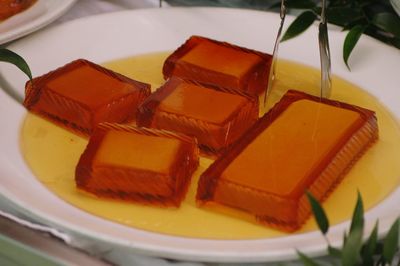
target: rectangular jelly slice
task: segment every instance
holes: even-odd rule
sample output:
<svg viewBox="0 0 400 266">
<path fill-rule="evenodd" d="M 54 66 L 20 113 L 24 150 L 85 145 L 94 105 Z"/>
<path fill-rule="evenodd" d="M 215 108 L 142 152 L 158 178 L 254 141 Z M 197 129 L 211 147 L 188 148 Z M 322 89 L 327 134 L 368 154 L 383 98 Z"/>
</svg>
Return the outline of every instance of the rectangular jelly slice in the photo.
<svg viewBox="0 0 400 266">
<path fill-rule="evenodd" d="M 322 202 L 372 143 L 378 139 L 378 129 L 376 117 L 374 112 L 366 109 L 336 101 L 321 99 L 301 92 L 289 91 L 280 101 L 248 131 L 244 137 L 229 149 L 203 173 L 200 179 L 197 194 L 197 199 L 200 204 L 212 202 L 243 210 L 255 216 L 258 221 L 285 231 L 295 231 L 303 224 L 310 213 L 310 209 L 305 192 L 308 191 Z"/>
<path fill-rule="evenodd" d="M 137 124 L 141 126 L 168 130 L 183 133 L 197 138 L 202 151 L 208 154 L 215 154 L 220 152 L 239 138 L 258 118 L 258 101 L 244 93 L 236 94 L 225 93 L 226 89 L 220 88 L 220 91 L 202 86 L 192 82 L 182 80 L 174 77 L 170 79 L 161 87 L 157 91 L 147 98 L 139 108 L 137 119 Z"/>
<path fill-rule="evenodd" d="M 86 60 L 80 59 L 72 62 L 45 75 L 36 78 L 26 84 L 26 96 L 23 104 L 29 110 L 53 122 L 70 130 L 86 135 L 90 135 L 94 127 L 101 122 L 115 122 L 120 123 L 129 121 L 135 118 L 138 105 L 150 94 L 150 85 L 133 80 Z"/>
<path fill-rule="evenodd" d="M 260 95 L 267 89 L 268 77 L 272 58 L 271 55 L 237 46 L 224 42 L 217 41 L 198 36 L 192 36 L 180 47 L 169 56 L 164 63 L 163 70 L 164 77 L 167 78 L 174 76 L 196 81 L 206 85 L 229 88 L 230 89 L 244 91 L 254 96 Z"/>
<path fill-rule="evenodd" d="M 98 196 L 155 205 L 174 206 L 178 207 L 183 199 L 190 183 L 191 176 L 198 166 L 198 149 L 196 139 L 183 135 L 161 130 L 156 130 L 132 126 L 108 123 L 100 123 L 93 133 L 86 148 L 77 165 L 75 178 L 77 187 Z"/>
</svg>

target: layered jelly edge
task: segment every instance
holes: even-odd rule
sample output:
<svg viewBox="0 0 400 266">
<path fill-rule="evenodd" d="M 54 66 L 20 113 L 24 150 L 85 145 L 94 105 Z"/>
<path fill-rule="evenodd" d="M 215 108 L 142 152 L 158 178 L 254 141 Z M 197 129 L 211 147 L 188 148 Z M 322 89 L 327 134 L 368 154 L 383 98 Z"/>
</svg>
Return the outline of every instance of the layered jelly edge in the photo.
<svg viewBox="0 0 400 266">
<path fill-rule="evenodd" d="M 250 53 L 254 54 L 260 57 L 266 63 L 267 69 L 265 69 L 266 74 L 266 79 L 268 79 L 268 74 L 270 70 L 272 60 L 272 56 L 268 54 L 255 50 L 243 47 L 226 42 L 222 41 L 219 41 L 204 37 L 195 35 L 193 35 L 188 39 L 171 54 L 167 58 L 164 63 L 162 70 L 163 75 L 165 80 L 172 77 L 175 66 L 182 57 L 198 44 L 197 42 L 201 41 L 205 41 L 220 45 L 227 48 L 236 50 L 241 52 Z M 250 79 L 250 77 L 252 70 L 260 68 L 263 64 L 259 63 L 251 69 L 249 69 L 245 75 L 246 79 Z M 214 86 L 218 87 L 216 84 L 208 82 L 198 82 L 206 86 Z M 257 97 L 263 93 L 263 91 L 257 91 L 253 93 L 249 93 L 254 97 Z M 232 89 L 231 93 L 235 93 L 241 89 L 234 89 L 230 88 Z M 267 80 L 263 87 L 266 90 L 268 86 L 267 81 Z"/>
<path fill-rule="evenodd" d="M 77 188 L 101 198 L 103 197 L 112 199 L 136 202 L 144 204 L 150 204 L 156 206 L 179 207 L 186 195 L 194 172 L 198 168 L 199 162 L 199 152 L 196 139 L 182 134 L 169 131 L 145 128 L 141 128 L 130 125 L 124 125 L 112 123 L 100 123 L 97 127 L 85 150 L 80 158 L 75 171 L 75 180 Z M 102 191 L 93 190 L 85 184 L 91 178 L 92 168 L 92 162 L 94 158 L 97 145 L 109 130 L 113 130 L 150 136 L 176 139 L 186 144 L 178 150 L 178 154 L 173 163 L 176 167 L 176 171 L 170 173 L 171 183 L 174 187 L 174 192 L 171 197 L 162 197 L 148 194 L 116 192 L 106 190 Z M 181 160 L 183 155 L 185 160 Z"/>
<path fill-rule="evenodd" d="M 89 66 L 100 72 L 112 77 L 122 82 L 130 84 L 139 90 L 140 103 L 151 94 L 150 85 L 145 83 L 134 80 L 89 61 L 85 59 L 77 59 L 63 66 L 49 72 L 41 76 L 35 78 L 31 81 L 26 81 L 25 92 L 25 98 L 23 104 L 28 110 L 41 116 L 55 123 L 84 137 L 87 137 L 92 133 L 90 128 L 80 126 L 61 117 L 54 115 L 44 110 L 40 111 L 33 109 L 34 105 L 38 102 L 43 92 L 46 82 L 54 78 L 61 72 L 67 72 L 72 70 L 80 64 Z M 52 97 L 56 99 L 56 102 L 63 102 L 72 107 L 81 111 L 83 116 L 90 117 L 90 111 L 88 107 L 83 104 L 77 104 L 72 100 L 70 100 L 67 96 L 52 92 Z M 135 107 L 131 114 L 127 116 L 126 120 L 121 122 L 128 122 L 135 119 L 136 111 Z M 115 99 L 107 105 L 112 105 L 130 95 L 129 94 Z"/>
<path fill-rule="evenodd" d="M 258 118 L 258 112 L 259 108 L 258 101 L 247 93 L 242 91 L 238 91 L 226 88 L 204 85 L 192 80 L 187 80 L 176 77 L 171 77 L 159 88 L 143 101 L 143 103 L 139 106 L 136 119 L 138 126 L 144 127 L 153 128 L 152 122 L 155 112 L 157 112 L 157 107 L 169 94 L 175 88 L 174 86 L 183 83 L 191 84 L 208 89 L 214 89 L 214 90 L 226 93 L 232 93 L 240 96 L 246 99 L 247 101 L 244 105 L 240 107 L 226 119 L 222 125 L 217 124 L 210 122 L 206 122 L 200 119 L 189 117 L 184 114 L 171 113 L 164 111 L 159 111 L 160 113 L 178 120 L 182 119 L 189 124 L 195 124 L 204 131 L 209 131 L 206 129 L 215 126 L 225 128 L 227 132 L 240 120 L 241 116 L 247 116 L 250 120 L 250 125 L 254 124 Z M 201 155 L 212 158 L 215 158 L 221 154 L 226 149 L 239 139 L 244 132 L 236 136 L 232 142 L 227 144 L 224 148 L 218 149 L 199 143 Z"/>
<path fill-rule="evenodd" d="M 251 189 L 227 180 L 220 180 L 219 177 L 230 163 L 264 130 L 292 103 L 299 100 L 307 99 L 342 108 L 354 111 L 359 113 L 365 121 L 363 125 L 359 125 L 357 130 L 335 154 L 332 160 L 321 171 L 318 176 L 307 190 L 296 200 L 289 199 L 290 205 L 297 210 L 297 219 L 294 221 L 285 221 L 269 216 L 264 216 L 253 214 L 258 222 L 283 231 L 292 232 L 298 230 L 304 223 L 311 213 L 311 209 L 306 194 L 308 190 L 318 201 L 323 202 L 341 181 L 355 163 L 378 139 L 378 129 L 377 120 L 374 112 L 363 108 L 337 101 L 319 98 L 299 91 L 289 90 L 285 96 L 266 114 L 256 122 L 257 123 L 244 134 L 247 136 L 242 138 L 227 150 L 201 175 L 198 185 L 196 200 L 199 207 L 206 207 L 208 202 L 213 202 L 213 196 L 218 185 L 224 183 L 229 186 L 233 186 L 239 190 L 259 195 L 261 199 L 268 201 L 272 198 L 274 202 L 282 201 L 282 197 L 261 190 Z M 335 160 L 342 160 L 348 163 L 341 169 L 336 169 L 335 164 Z M 363 145 L 357 150 L 358 145 L 353 145 L 361 140 L 360 139 L 366 140 Z"/>
</svg>

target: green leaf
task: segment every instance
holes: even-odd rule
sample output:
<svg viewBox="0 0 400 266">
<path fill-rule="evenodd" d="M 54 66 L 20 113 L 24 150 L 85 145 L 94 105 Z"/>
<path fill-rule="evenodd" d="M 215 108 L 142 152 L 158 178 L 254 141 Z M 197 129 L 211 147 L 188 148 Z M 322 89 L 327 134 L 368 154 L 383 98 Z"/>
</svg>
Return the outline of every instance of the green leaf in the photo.
<svg viewBox="0 0 400 266">
<path fill-rule="evenodd" d="M 367 241 L 363 247 L 361 252 L 362 252 L 363 265 L 370 266 L 374 265 L 374 262 L 373 257 L 377 249 L 378 233 L 378 220 L 375 224 L 374 228 L 369 237 Z"/>
<path fill-rule="evenodd" d="M 356 25 L 350 30 L 346 36 L 343 47 L 343 59 L 345 63 L 349 70 L 350 70 L 350 68 L 348 64 L 348 60 L 350 56 L 350 55 L 357 43 L 363 32 L 365 31 L 366 27 L 360 25 Z"/>
<path fill-rule="evenodd" d="M 363 231 L 364 223 L 364 211 L 362 198 L 360 192 L 358 192 L 357 196 L 357 200 L 355 208 L 353 212 L 352 220 L 350 228 L 350 233 L 355 230 L 359 230 Z"/>
<path fill-rule="evenodd" d="M 297 251 L 297 253 L 300 259 L 305 266 L 318 266 L 319 264 L 315 262 L 315 261 L 303 253 L 299 251 Z"/>
<path fill-rule="evenodd" d="M 372 20 L 372 23 L 379 28 L 388 32 L 394 35 L 395 37 L 400 38 L 400 17 L 388 12 L 383 12 L 375 15 Z"/>
<path fill-rule="evenodd" d="M 328 247 L 328 254 L 334 257 L 340 258 L 342 254 L 342 251 L 341 250 L 330 245 Z"/>
<path fill-rule="evenodd" d="M 29 67 L 25 60 L 22 57 L 15 53 L 9 50 L 4 48 L 0 48 L 0 61 L 7 62 L 13 64 L 17 67 L 28 76 L 29 79 L 32 80 L 32 75 Z"/>
<path fill-rule="evenodd" d="M 394 255 L 395 255 L 398 248 L 399 242 L 399 217 L 393 224 L 390 229 L 384 241 L 383 252 L 383 256 L 386 262 L 390 264 L 392 262 Z"/>
<path fill-rule="evenodd" d="M 344 27 L 343 25 L 342 31 L 346 31 L 350 30 L 354 27 L 358 25 L 363 26 L 367 28 L 368 28 L 368 21 L 364 18 L 359 18 L 361 19 L 356 19 L 352 21 L 349 21 Z M 366 34 L 366 31 L 363 33 Z"/>
<path fill-rule="evenodd" d="M 345 26 L 352 22 L 361 18 L 363 14 L 362 14 L 361 10 L 357 8 L 347 7 L 332 7 L 327 9 L 327 19 L 329 23 L 332 23 L 336 25 Z"/>
<path fill-rule="evenodd" d="M 283 36 L 281 41 L 285 41 L 295 37 L 302 33 L 303 32 L 312 25 L 316 18 L 316 14 L 311 11 L 306 11 L 302 13 L 291 23 L 286 31 Z"/>
<path fill-rule="evenodd" d="M 341 260 L 343 266 L 351 266 L 356 265 L 359 259 L 360 252 L 362 245 L 362 232 L 363 231 L 358 228 L 357 228 L 350 232 L 345 243 L 344 244 L 342 251 L 342 255 Z"/>
<path fill-rule="evenodd" d="M 317 6 L 313 8 L 312 11 L 316 14 L 321 14 L 322 10 L 321 6 Z M 327 8 L 327 13 L 329 9 L 330 8 Z"/>
<path fill-rule="evenodd" d="M 286 0 L 286 7 L 296 9 L 310 9 L 315 7 L 316 6 L 315 2 L 314 2 L 310 0 Z"/>
<path fill-rule="evenodd" d="M 321 232 L 325 235 L 327 232 L 329 228 L 329 221 L 327 217 L 325 212 L 322 207 L 317 200 L 313 197 L 311 193 L 307 192 L 306 194 L 310 203 L 312 211 L 315 217 L 317 223 Z"/>
</svg>

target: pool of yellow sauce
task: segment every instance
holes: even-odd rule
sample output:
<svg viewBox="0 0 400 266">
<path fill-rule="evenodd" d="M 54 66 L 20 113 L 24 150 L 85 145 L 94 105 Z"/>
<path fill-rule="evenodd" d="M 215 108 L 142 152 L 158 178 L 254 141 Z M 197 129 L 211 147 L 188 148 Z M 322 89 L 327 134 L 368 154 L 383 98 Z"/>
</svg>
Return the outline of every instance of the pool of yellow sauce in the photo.
<svg viewBox="0 0 400 266">
<path fill-rule="evenodd" d="M 78 160 L 88 141 L 29 113 L 22 127 L 21 138 L 21 148 L 26 160 L 33 172 L 43 185 L 70 204 L 95 215 L 129 226 L 159 233 L 189 237 L 219 239 L 249 239 L 278 237 L 286 234 L 257 224 L 245 219 L 236 219 L 242 214 L 227 215 L 225 211 L 221 213 L 197 208 L 195 202 L 196 186 L 199 176 L 211 163 L 210 159 L 201 158 L 199 168 L 194 175 L 187 197 L 179 209 L 165 209 L 102 199 L 81 192 L 76 189 L 74 181 L 74 171 Z M 335 76 L 333 82 L 332 98 L 371 109 L 376 111 L 380 130 L 380 139 L 356 164 L 351 171 L 323 205 L 333 225 L 348 219 L 351 215 L 358 190 L 362 193 L 366 210 L 372 208 L 382 200 L 398 185 L 400 174 L 400 165 L 398 161 L 400 149 L 400 128 L 398 122 L 378 100 L 359 88 Z M 277 79 L 271 92 L 269 105 L 273 103 L 289 88 L 300 90 L 316 94 L 319 84 L 319 71 L 288 61 L 279 61 L 277 67 Z M 163 83 L 161 71 L 163 62 L 168 53 L 156 53 L 128 58 L 106 63 L 105 66 L 135 79 L 151 83 L 153 90 Z M 317 229 L 314 219 L 310 219 L 298 233 Z"/>
</svg>

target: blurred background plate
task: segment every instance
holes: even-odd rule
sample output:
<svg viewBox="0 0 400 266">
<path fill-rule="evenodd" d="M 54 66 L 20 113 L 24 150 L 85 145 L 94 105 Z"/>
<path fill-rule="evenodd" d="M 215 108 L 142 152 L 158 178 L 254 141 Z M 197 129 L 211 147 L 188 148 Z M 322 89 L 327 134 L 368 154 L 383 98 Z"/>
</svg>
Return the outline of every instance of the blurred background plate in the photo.
<svg viewBox="0 0 400 266">
<path fill-rule="evenodd" d="M 59 17 L 63 15 L 77 0 L 38 0 L 35 4 L 26 10 L 7 19 L 3 21 L 0 21 L 0 44 L 3 44 L 12 41 L 35 31 L 49 24 Z"/>
</svg>

